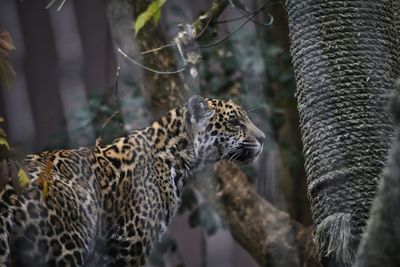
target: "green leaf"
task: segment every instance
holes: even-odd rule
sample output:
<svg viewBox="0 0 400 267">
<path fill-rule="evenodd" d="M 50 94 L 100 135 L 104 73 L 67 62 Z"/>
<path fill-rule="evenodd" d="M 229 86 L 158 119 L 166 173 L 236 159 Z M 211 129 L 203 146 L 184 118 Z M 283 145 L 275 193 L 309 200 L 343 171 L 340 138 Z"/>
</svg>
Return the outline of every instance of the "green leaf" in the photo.
<svg viewBox="0 0 400 267">
<path fill-rule="evenodd" d="M 4 136 L 0 136 L 0 146 L 4 146 L 8 149 L 9 149 L 9 145 L 7 141 Z"/>
<path fill-rule="evenodd" d="M 3 129 L 0 128 L 0 138 L 5 138 L 7 136 Z"/>
<path fill-rule="evenodd" d="M 155 24 L 156 22 L 156 25 L 159 21 L 161 17 L 161 9 L 159 9 L 155 14 L 153 17 L 153 20 Z"/>
<path fill-rule="evenodd" d="M 135 34 L 137 35 L 139 31 L 143 28 L 150 19 L 154 18 L 154 21 L 157 22 L 159 21 L 161 14 L 160 10 L 163 5 L 165 4 L 166 0 L 155 0 L 155 1 L 151 3 L 145 11 L 138 16 L 135 22 L 134 28 L 135 30 Z"/>
<path fill-rule="evenodd" d="M 18 181 L 21 187 L 26 187 L 29 183 L 30 182 L 28 176 L 25 171 L 21 168 L 20 168 L 17 177 L 18 175 Z"/>
</svg>

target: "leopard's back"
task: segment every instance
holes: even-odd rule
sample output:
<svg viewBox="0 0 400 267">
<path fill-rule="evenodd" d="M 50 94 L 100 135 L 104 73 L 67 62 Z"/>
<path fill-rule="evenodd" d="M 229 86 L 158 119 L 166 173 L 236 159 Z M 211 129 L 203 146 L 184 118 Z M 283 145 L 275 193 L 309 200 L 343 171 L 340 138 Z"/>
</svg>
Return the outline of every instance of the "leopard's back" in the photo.
<svg viewBox="0 0 400 267">
<path fill-rule="evenodd" d="M 96 237 L 99 233 L 99 215 L 98 211 L 101 205 L 99 196 L 100 186 L 96 179 L 96 161 L 93 151 L 87 148 L 72 150 L 62 150 L 51 152 L 44 152 L 40 154 L 29 155 L 23 163 L 30 178 L 30 183 L 21 193 L 17 193 L 13 187 L 8 184 L 1 194 L 1 206 L 5 211 L 1 211 L 5 216 L 1 223 L 7 228 L 7 238 L 0 240 L 0 263 L 11 262 L 13 266 L 30 266 L 34 261 L 39 266 L 81 265 L 91 254 L 94 249 Z"/>
</svg>

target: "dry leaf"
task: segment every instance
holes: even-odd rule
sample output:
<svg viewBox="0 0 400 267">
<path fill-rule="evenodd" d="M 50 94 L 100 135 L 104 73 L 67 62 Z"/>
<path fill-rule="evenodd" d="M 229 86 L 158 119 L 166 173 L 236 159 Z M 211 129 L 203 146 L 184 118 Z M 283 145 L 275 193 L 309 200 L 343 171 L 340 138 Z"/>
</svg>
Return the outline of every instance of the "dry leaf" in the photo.
<svg viewBox="0 0 400 267">
<path fill-rule="evenodd" d="M 49 190 L 49 183 L 51 182 L 52 178 L 52 169 L 53 165 L 51 161 L 49 160 L 48 160 L 45 167 L 42 171 L 39 176 L 35 181 L 35 185 L 36 184 L 42 188 L 42 200 L 47 197 Z"/>
<path fill-rule="evenodd" d="M 21 195 L 24 190 L 24 187 L 22 187 L 19 181 L 19 173 L 20 167 L 18 163 L 16 161 L 12 160 L 8 160 L 9 168 L 9 176 L 11 180 L 11 184 L 13 188 L 14 188 L 18 195 Z"/>
<path fill-rule="evenodd" d="M 5 29 L 0 29 L 0 48 L 1 52 L 6 51 L 10 51 L 15 50 L 15 47 L 12 39 L 10 33 L 4 30 Z"/>
<path fill-rule="evenodd" d="M 11 63 L 12 53 L 15 48 L 13 41 L 9 32 L 5 31 L 4 29 L 0 29 L 0 80 L 4 82 L 5 84 L 9 84 L 14 78 L 15 76 L 15 72 L 13 68 Z"/>
</svg>

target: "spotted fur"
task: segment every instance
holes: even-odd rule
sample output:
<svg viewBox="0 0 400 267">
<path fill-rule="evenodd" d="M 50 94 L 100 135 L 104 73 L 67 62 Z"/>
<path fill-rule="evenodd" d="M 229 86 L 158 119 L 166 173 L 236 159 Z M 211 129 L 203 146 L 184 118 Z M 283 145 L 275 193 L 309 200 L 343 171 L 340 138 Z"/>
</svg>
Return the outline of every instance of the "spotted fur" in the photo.
<svg viewBox="0 0 400 267">
<path fill-rule="evenodd" d="M 194 95 L 187 104 L 172 110 L 149 127 L 142 130 L 134 131 L 130 135 L 116 139 L 112 144 L 77 149 L 48 152 L 28 156 L 25 162 L 32 183 L 19 196 L 11 186 L 7 185 L 0 195 L 0 266 L 36 266 L 141 266 L 170 221 L 179 205 L 182 188 L 191 174 L 206 164 L 218 161 L 222 158 L 247 162 L 254 159 L 261 152 L 264 135 L 249 119 L 241 107 L 229 101 L 206 99 Z M 43 195 L 42 185 L 36 182 L 50 162 L 51 169 L 48 195 Z"/>
</svg>

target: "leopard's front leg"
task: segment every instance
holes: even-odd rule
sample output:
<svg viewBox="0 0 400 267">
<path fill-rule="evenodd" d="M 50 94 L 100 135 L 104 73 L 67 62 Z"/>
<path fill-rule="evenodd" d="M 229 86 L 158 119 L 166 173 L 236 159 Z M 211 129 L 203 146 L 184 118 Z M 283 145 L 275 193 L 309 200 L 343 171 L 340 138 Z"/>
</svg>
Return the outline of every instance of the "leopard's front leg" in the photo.
<svg viewBox="0 0 400 267">
<path fill-rule="evenodd" d="M 107 242 L 106 247 L 105 266 L 131 266 L 133 267 L 144 266 L 146 257 L 149 252 L 149 240 L 147 240 L 146 233 L 141 230 L 131 222 L 126 220 L 125 215 L 121 215 L 118 219 L 116 224 L 113 228 L 112 233 Z"/>
<path fill-rule="evenodd" d="M 150 195 L 149 190 L 145 191 L 144 188 L 137 184 L 133 184 L 126 178 L 120 185 L 121 190 L 116 202 L 116 207 L 117 211 L 115 220 L 107 236 L 105 262 L 105 266 L 131 266 L 135 267 L 144 265 L 146 257 L 149 255 L 152 245 L 157 239 L 157 234 L 160 233 L 161 228 L 158 223 L 154 224 L 158 220 L 153 216 L 154 204 L 151 200 L 155 199 Z"/>
<path fill-rule="evenodd" d="M 117 186 L 116 195 L 116 210 L 115 219 L 107 237 L 105 262 L 107 266 L 143 266 L 153 247 L 159 241 L 160 237 L 165 231 L 167 225 L 172 217 L 172 213 L 173 207 L 177 206 L 178 201 L 172 186 L 171 185 L 171 176 L 168 168 L 164 168 L 159 162 L 153 162 L 150 158 L 146 164 L 150 164 L 151 167 L 145 168 L 139 167 L 144 165 L 139 165 L 131 171 L 122 171 L 121 180 Z M 164 176 L 159 176 L 162 172 Z"/>
</svg>

